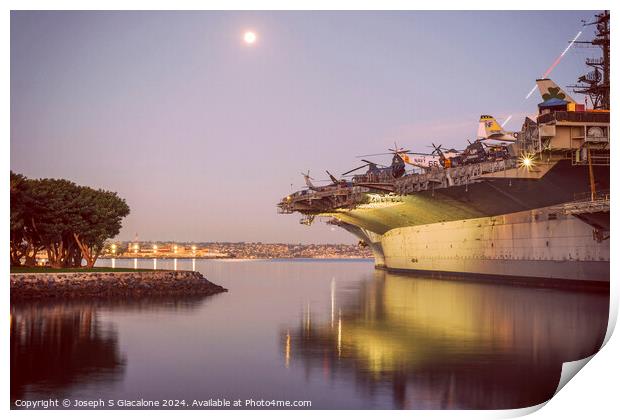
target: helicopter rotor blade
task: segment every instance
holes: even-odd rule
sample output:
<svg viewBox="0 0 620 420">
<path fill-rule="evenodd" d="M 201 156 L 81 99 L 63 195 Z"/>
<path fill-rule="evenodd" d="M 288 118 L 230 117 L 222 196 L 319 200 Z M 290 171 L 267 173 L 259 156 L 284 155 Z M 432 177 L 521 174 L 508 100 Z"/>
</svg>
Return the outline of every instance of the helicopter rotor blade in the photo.
<svg viewBox="0 0 620 420">
<path fill-rule="evenodd" d="M 436 155 L 434 154 L 441 155 L 443 151 L 442 149 L 442 145 L 441 144 L 438 146 L 433 143 L 431 143 L 433 148 L 434 148 L 433 153 L 432 151 L 431 155 Z"/>
<path fill-rule="evenodd" d="M 441 146 L 427 145 L 426 147 L 435 149 L 439 149 L 443 151 L 448 151 L 452 149 L 445 148 L 440 145 Z"/>
<path fill-rule="evenodd" d="M 369 163 L 367 163 L 365 164 L 360 166 L 343 173 L 340 175 L 344 176 L 358 170 L 363 168 L 369 165 Z"/>
<path fill-rule="evenodd" d="M 415 152 L 410 152 L 406 153 L 409 155 L 428 156 L 433 156 L 434 154 L 435 153 L 431 153 Z"/>
<path fill-rule="evenodd" d="M 410 153 L 412 151 L 407 149 L 402 148 L 400 149 L 387 149 L 389 150 L 394 154 Z"/>
<path fill-rule="evenodd" d="M 390 166 L 388 165 L 378 164 L 374 162 L 369 161 L 364 159 L 361 160 L 365 162 L 369 165 L 373 165 L 377 167 L 386 168 Z"/>
<path fill-rule="evenodd" d="M 371 164 L 376 165 L 376 163 L 370 161 L 365 159 L 362 159 L 362 161 L 368 164 Z"/>
<path fill-rule="evenodd" d="M 371 157 L 378 156 L 389 155 L 393 155 L 393 153 L 377 153 L 375 154 L 371 154 L 355 156 L 356 158 Z"/>
</svg>

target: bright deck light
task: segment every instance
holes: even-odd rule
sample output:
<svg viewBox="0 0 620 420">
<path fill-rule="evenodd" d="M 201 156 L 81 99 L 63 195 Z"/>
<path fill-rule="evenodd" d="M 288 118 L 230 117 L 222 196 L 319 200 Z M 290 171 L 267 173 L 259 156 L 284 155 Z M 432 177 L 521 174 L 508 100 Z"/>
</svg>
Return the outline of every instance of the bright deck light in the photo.
<svg viewBox="0 0 620 420">
<path fill-rule="evenodd" d="M 529 170 L 535 165 L 534 156 L 530 154 L 522 154 L 519 158 L 518 162 L 520 167 L 527 168 L 525 169 Z"/>
</svg>

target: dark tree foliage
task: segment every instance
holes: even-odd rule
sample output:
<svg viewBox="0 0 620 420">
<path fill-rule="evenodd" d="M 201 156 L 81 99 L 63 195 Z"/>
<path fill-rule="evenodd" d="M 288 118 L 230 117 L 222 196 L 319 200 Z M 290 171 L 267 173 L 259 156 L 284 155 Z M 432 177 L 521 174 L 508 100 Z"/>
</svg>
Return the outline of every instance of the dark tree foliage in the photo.
<svg viewBox="0 0 620 420">
<path fill-rule="evenodd" d="M 60 179 L 28 179 L 22 175 L 11 172 L 11 193 L 10 249 L 12 265 L 34 265 L 36 253 L 43 250 L 47 252 L 49 264 L 53 267 L 78 267 L 84 259 L 88 267 L 93 267 L 103 248 L 106 240 L 119 234 L 122 219 L 129 214 L 129 208 L 124 199 L 118 197 L 116 193 L 77 185 L 71 181 Z"/>
</svg>

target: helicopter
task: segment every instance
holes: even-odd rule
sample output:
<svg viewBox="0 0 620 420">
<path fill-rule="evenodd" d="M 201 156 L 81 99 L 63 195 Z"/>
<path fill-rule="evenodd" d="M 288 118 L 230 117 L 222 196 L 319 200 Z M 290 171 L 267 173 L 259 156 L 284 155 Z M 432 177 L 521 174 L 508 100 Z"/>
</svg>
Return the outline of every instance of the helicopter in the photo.
<svg viewBox="0 0 620 420">
<path fill-rule="evenodd" d="M 429 163 L 426 165 L 420 165 L 418 166 L 424 169 L 428 169 L 434 167 L 438 167 L 447 168 L 451 167 L 456 166 L 460 163 L 460 154 L 464 151 L 460 150 L 460 151 L 453 148 L 449 149 L 443 148 L 441 144 L 438 146 L 433 143 L 432 142 L 430 147 L 434 148 L 427 161 Z"/>
<path fill-rule="evenodd" d="M 438 147 L 432 142 L 433 152 L 431 153 L 426 153 L 412 152 L 409 150 L 402 148 L 398 148 L 396 144 L 394 148 L 389 148 L 389 153 L 383 153 L 359 156 L 357 157 L 364 157 L 384 155 L 394 155 L 393 162 L 396 157 L 404 164 L 408 164 L 415 167 L 427 170 L 437 167 L 447 168 L 446 167 L 455 166 L 451 164 L 451 160 L 456 158 L 460 152 L 455 149 L 443 149 L 441 143 Z"/>
<path fill-rule="evenodd" d="M 467 140 L 469 144 L 465 150 L 459 155 L 459 164 L 469 164 L 506 159 L 510 157 L 510 153 L 506 144 L 505 143 L 499 144 L 489 144 L 484 141 L 486 139 L 479 139 L 473 142 Z"/>
<path fill-rule="evenodd" d="M 354 176 L 354 181 L 357 183 L 371 182 L 372 183 L 390 182 L 397 178 L 402 177 L 406 171 L 404 161 L 399 149 L 399 151 L 390 153 L 393 155 L 391 164 L 387 167 L 365 159 L 361 159 L 365 164 L 350 170 L 342 174 L 344 176 L 348 175 L 356 171 L 365 167 L 369 167 L 364 175 L 358 175 Z M 357 156 L 360 157 L 367 157 L 365 156 Z"/>
<path fill-rule="evenodd" d="M 326 170 L 326 172 L 330 178 L 332 184 L 321 186 L 316 186 L 311 182 L 315 180 L 310 175 L 309 169 L 306 173 L 300 173 L 304 178 L 305 183 L 309 190 L 316 191 L 327 191 L 332 190 L 335 188 L 339 188 L 351 186 L 351 183 L 343 179 L 338 179 Z"/>
</svg>

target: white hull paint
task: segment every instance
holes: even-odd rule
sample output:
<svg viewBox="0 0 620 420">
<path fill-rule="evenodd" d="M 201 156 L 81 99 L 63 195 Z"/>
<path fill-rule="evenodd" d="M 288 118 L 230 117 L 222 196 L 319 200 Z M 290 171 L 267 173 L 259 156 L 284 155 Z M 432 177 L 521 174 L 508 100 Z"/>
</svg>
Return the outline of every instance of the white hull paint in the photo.
<svg viewBox="0 0 620 420">
<path fill-rule="evenodd" d="M 396 228 L 382 235 L 370 234 L 361 230 L 356 234 L 370 243 L 376 257 L 376 266 L 398 271 L 430 272 L 457 275 L 500 276 L 553 280 L 570 280 L 592 282 L 597 285 L 609 285 L 610 239 L 596 239 L 593 227 L 574 216 L 562 212 L 555 208 L 551 207 L 497 216 Z"/>
</svg>

